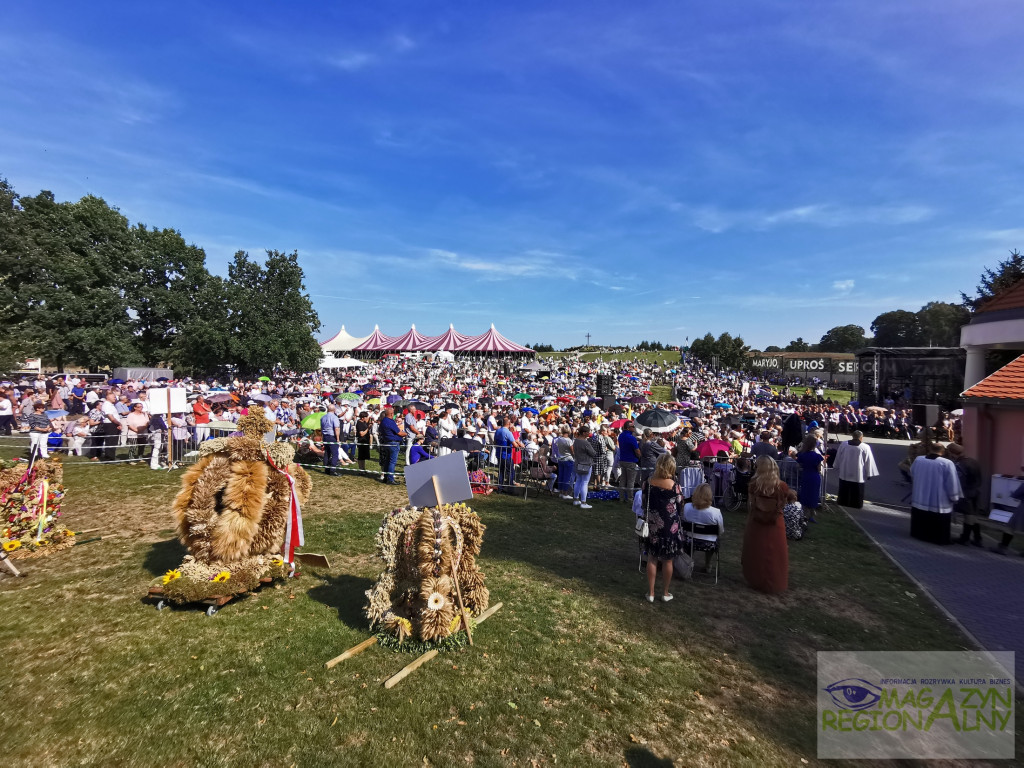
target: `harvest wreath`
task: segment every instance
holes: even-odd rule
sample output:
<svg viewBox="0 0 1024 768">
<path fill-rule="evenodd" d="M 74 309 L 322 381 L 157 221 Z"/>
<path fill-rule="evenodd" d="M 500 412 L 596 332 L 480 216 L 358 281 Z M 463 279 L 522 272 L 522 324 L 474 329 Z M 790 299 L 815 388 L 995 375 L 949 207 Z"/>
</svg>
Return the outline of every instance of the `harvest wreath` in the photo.
<svg viewBox="0 0 1024 768">
<path fill-rule="evenodd" d="M 65 493 L 62 483 L 64 466 L 57 459 L 39 459 L 32 462 L 0 460 L 0 546 L 5 554 L 12 559 L 21 559 L 47 555 L 74 545 L 74 533 L 58 522 Z"/>
<path fill-rule="evenodd" d="M 408 507 L 393 510 L 386 516 L 375 537 L 376 554 L 384 562 L 384 569 L 374 586 L 366 592 L 368 603 L 365 609 L 371 628 L 379 627 L 378 639 L 383 646 L 399 650 L 420 652 L 432 648 L 448 650 L 460 647 L 467 640 L 458 604 L 459 596 L 469 615 L 478 616 L 488 608 L 489 593 L 476 563 L 481 548 L 484 526 L 475 512 L 464 504 L 458 503 L 423 509 Z"/>
<path fill-rule="evenodd" d="M 184 473 L 181 489 L 173 503 L 179 538 L 189 551 L 181 565 L 153 581 L 150 594 L 181 604 L 235 595 L 253 590 L 262 582 L 288 576 L 293 568 L 295 543 L 301 543 L 301 515 L 299 505 L 307 500 L 312 484 L 305 471 L 293 462 L 294 450 L 290 444 L 278 442 L 269 445 L 262 442 L 262 436 L 274 426 L 259 412 L 239 418 L 238 426 L 243 435 L 205 441 L 200 445 L 198 461 Z"/>
</svg>

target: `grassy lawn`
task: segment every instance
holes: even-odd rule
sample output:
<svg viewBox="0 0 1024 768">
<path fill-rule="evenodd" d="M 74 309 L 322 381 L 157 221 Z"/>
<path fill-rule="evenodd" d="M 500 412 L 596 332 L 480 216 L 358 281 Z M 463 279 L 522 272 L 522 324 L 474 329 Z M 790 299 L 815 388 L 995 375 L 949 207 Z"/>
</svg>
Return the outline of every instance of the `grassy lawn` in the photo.
<svg viewBox="0 0 1024 768">
<path fill-rule="evenodd" d="M 852 398 L 854 393 L 848 390 L 836 389 L 824 389 L 824 398 L 832 400 L 841 405 L 845 405 L 849 403 Z M 791 393 L 795 395 L 802 395 L 807 386 L 792 386 Z M 771 389 L 778 393 L 782 392 L 783 387 L 778 385 L 770 385 Z"/>
<path fill-rule="evenodd" d="M 327 553 L 333 568 L 227 605 L 212 619 L 195 609 L 157 610 L 141 600 L 150 580 L 179 563 L 183 551 L 172 535 L 169 507 L 180 477 L 138 468 L 69 464 L 65 521 L 75 529 L 102 527 L 111 537 L 44 558 L 20 561 L 27 579 L 0 578 L 4 754 L 8 765 L 359 765 L 788 766 L 815 763 L 815 651 L 833 649 L 957 650 L 966 642 L 840 512 L 826 512 L 807 540 L 791 543 L 791 590 L 781 598 L 758 595 L 743 584 L 738 556 L 744 515 L 727 513 L 722 581 L 677 582 L 674 603 L 646 604 L 629 511 L 615 503 L 599 502 L 588 512 L 553 499 L 478 498 L 473 502 L 488 527 L 480 563 L 500 612 L 477 630 L 475 647 L 438 657 L 389 692 L 381 683 L 413 658 L 376 647 L 327 671 L 323 662 L 369 636 L 360 605 L 379 568 L 372 558 L 372 536 L 385 510 L 404 502 L 404 492 L 364 478 L 314 476 L 313 497 L 305 508 L 307 551 Z"/>
</svg>

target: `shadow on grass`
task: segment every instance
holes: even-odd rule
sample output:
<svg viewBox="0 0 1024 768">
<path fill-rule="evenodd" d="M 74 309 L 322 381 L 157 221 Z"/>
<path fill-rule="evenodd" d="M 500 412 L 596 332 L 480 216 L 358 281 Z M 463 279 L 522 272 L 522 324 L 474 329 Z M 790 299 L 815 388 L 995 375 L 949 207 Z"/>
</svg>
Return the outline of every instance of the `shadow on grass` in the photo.
<svg viewBox="0 0 1024 768">
<path fill-rule="evenodd" d="M 327 606 L 337 610 L 339 620 L 348 627 L 363 630 L 367 629 L 367 622 L 363 609 L 366 591 L 372 587 L 374 582 L 370 579 L 345 574 L 334 576 L 316 576 L 320 584 L 308 590 L 309 597 Z"/>
<path fill-rule="evenodd" d="M 159 576 L 181 564 L 183 558 L 187 552 L 186 548 L 176 539 L 170 539 L 154 543 L 146 553 L 143 563 L 144 568 L 153 576 Z"/>
<path fill-rule="evenodd" d="M 673 768 L 674 764 L 672 760 L 659 758 L 646 748 L 632 747 L 625 751 L 624 758 L 627 765 L 631 768 Z"/>
</svg>

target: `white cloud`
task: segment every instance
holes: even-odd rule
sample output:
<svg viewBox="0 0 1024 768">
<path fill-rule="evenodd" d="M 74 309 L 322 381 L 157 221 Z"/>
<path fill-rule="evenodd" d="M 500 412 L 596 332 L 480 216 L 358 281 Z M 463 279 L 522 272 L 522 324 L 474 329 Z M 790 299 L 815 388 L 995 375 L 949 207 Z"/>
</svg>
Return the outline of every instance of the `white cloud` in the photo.
<svg viewBox="0 0 1024 768">
<path fill-rule="evenodd" d="M 700 229 L 716 234 L 735 228 L 762 230 L 788 224 L 804 224 L 828 228 L 863 224 L 890 225 L 917 223 L 931 218 L 935 213 L 930 207 L 919 205 L 847 206 L 829 203 L 817 203 L 773 211 L 763 210 L 724 210 L 711 206 L 688 209 L 693 224 Z"/>
<path fill-rule="evenodd" d="M 843 280 L 837 280 L 833 282 L 832 286 L 834 290 L 840 293 L 847 294 L 851 292 L 855 286 L 855 281 L 852 279 L 845 279 Z"/>
<path fill-rule="evenodd" d="M 402 53 L 412 50 L 416 47 L 416 42 L 405 34 L 399 33 L 392 37 L 392 45 L 395 51 Z"/>
<path fill-rule="evenodd" d="M 376 57 L 371 54 L 356 51 L 339 54 L 327 58 L 327 63 L 333 67 L 348 72 L 354 72 L 363 69 L 376 61 Z"/>
</svg>

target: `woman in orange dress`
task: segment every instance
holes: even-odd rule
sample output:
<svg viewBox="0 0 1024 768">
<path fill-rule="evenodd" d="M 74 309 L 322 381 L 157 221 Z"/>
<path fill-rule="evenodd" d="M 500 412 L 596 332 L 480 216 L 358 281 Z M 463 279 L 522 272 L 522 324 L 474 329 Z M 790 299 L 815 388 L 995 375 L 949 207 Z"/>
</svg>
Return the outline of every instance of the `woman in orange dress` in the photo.
<svg viewBox="0 0 1024 768">
<path fill-rule="evenodd" d="M 783 509 L 787 502 L 797 496 L 779 477 L 778 464 L 769 456 L 762 456 L 756 462 L 754 475 L 748 483 L 748 518 L 744 534 L 742 554 L 742 566 L 744 578 L 751 588 L 770 594 L 784 592 L 788 587 L 788 550 Z"/>
</svg>

